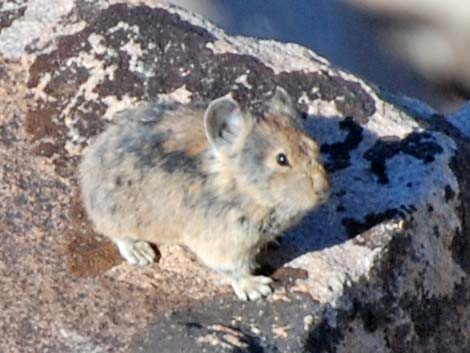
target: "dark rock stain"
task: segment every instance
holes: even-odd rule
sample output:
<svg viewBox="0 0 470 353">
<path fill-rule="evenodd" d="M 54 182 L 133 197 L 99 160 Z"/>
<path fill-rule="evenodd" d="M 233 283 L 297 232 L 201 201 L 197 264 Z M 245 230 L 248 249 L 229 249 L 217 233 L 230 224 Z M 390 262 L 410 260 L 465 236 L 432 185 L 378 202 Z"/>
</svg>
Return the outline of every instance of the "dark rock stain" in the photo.
<svg viewBox="0 0 470 353">
<path fill-rule="evenodd" d="M 384 221 L 392 219 L 402 214 L 398 209 L 389 209 L 385 211 L 380 213 L 371 213 L 366 216 L 363 222 L 358 221 L 352 218 L 343 218 L 342 224 L 349 238 L 353 238 L 359 234 Z"/>
<path fill-rule="evenodd" d="M 0 32 L 5 28 L 10 26 L 15 20 L 23 16 L 26 10 L 27 6 L 23 6 L 13 10 L 0 11 Z"/>
<path fill-rule="evenodd" d="M 57 146 L 52 143 L 48 142 L 42 142 L 37 145 L 32 151 L 35 155 L 38 155 L 50 158 L 51 157 L 56 153 L 57 153 Z"/>
<path fill-rule="evenodd" d="M 370 116 L 374 114 L 376 109 L 374 99 L 363 89 L 359 83 L 346 80 L 340 77 L 330 75 L 327 71 L 321 71 L 313 73 L 307 73 L 303 71 L 288 72 L 279 73 L 278 78 L 279 82 L 293 97 L 296 102 L 304 92 L 310 100 L 324 100 L 334 102 L 343 116 L 353 116 L 355 121 L 362 124 L 367 123 Z"/>
<path fill-rule="evenodd" d="M 348 117 L 339 123 L 339 128 L 348 131 L 346 138 L 343 142 L 338 142 L 331 144 L 325 144 L 321 146 L 321 152 L 330 156 L 325 166 L 328 172 L 332 173 L 332 172 L 346 168 L 350 165 L 350 152 L 358 147 L 363 137 L 363 128 L 355 122 L 351 117 Z"/>
<path fill-rule="evenodd" d="M 368 150 L 364 154 L 364 158 L 370 161 L 370 168 L 373 174 L 377 176 L 379 184 L 387 184 L 389 181 L 387 174 L 386 165 L 387 160 L 392 158 L 399 153 L 407 154 L 421 160 L 426 164 L 434 161 L 435 155 L 443 152 L 443 148 L 439 144 L 434 141 L 433 137 L 429 133 L 423 132 L 413 132 L 405 138 L 401 140 L 397 137 L 383 138 L 379 140 Z"/>
<path fill-rule="evenodd" d="M 450 185 L 446 185 L 445 188 L 445 200 L 448 202 L 454 199 L 456 194 L 455 193 L 453 189 L 452 189 Z"/>
<path fill-rule="evenodd" d="M 341 329 L 332 327 L 324 320 L 314 329 L 310 331 L 305 341 L 304 348 L 304 353 L 336 353 L 337 351 L 336 346 L 344 337 Z"/>
<path fill-rule="evenodd" d="M 439 238 L 440 237 L 440 233 L 439 228 L 438 226 L 433 226 L 433 233 L 436 238 Z"/>
</svg>

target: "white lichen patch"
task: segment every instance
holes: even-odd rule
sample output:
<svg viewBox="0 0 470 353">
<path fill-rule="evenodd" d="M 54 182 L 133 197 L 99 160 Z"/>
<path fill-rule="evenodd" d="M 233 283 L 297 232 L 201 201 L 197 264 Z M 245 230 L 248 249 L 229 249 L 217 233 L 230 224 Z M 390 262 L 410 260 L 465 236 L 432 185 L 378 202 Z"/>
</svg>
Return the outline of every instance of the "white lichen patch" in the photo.
<svg viewBox="0 0 470 353">
<path fill-rule="evenodd" d="M 307 111 L 306 111 L 308 115 L 312 115 L 326 117 L 341 117 L 342 115 L 337 107 L 335 102 L 330 102 L 319 99 L 314 100 L 310 99 L 306 92 L 303 92 L 298 101 L 299 103 L 307 105 Z"/>
<path fill-rule="evenodd" d="M 114 71 L 118 68 L 114 65 L 106 66 L 102 60 L 98 60 L 93 53 L 80 52 L 78 56 L 71 58 L 67 61 L 67 65 L 77 64 L 79 66 L 86 68 L 89 72 L 89 77 L 86 82 L 82 84 L 77 93 L 76 97 L 83 96 L 83 99 L 93 101 L 99 98 L 98 94 L 94 90 L 97 85 L 103 82 L 105 78 L 112 80 L 114 76 Z"/>
<path fill-rule="evenodd" d="M 245 350 L 248 348 L 248 344 L 242 334 L 238 331 L 232 328 L 221 325 L 212 325 L 208 327 L 208 330 L 213 332 L 213 333 L 202 336 L 197 339 L 198 344 L 208 344 L 212 346 L 220 346 L 221 348 L 230 349 L 236 348 L 238 350 Z"/>
<path fill-rule="evenodd" d="M 52 0 L 48 1 L 38 0 L 29 0 L 24 15 L 16 20 L 8 27 L 3 29 L 0 33 L 0 53 L 7 58 L 18 58 L 26 54 L 25 48 L 29 45 L 33 43 L 37 48 L 45 50 L 48 44 L 55 38 L 61 35 L 72 34 L 77 32 L 84 28 L 86 24 L 83 22 L 71 22 L 67 25 L 59 25 L 60 21 L 71 12 L 75 5 L 74 1 L 64 0 Z"/>
<path fill-rule="evenodd" d="M 67 347 L 70 351 L 74 351 L 84 353 L 103 353 L 109 350 L 105 347 L 100 345 L 91 338 L 75 329 L 62 328 L 59 332 L 63 340 L 64 347 Z"/>
<path fill-rule="evenodd" d="M 395 106 L 381 99 L 377 94 L 376 90 L 364 81 L 348 72 L 339 70 L 331 74 L 338 76 L 345 80 L 359 84 L 362 89 L 373 99 L 376 109 L 373 115 L 368 118 L 369 120 L 367 126 L 371 131 L 379 137 L 388 136 L 396 136 L 403 138 L 415 130 L 420 129 L 418 123 L 407 115 L 404 111 L 399 109 Z"/>
<path fill-rule="evenodd" d="M 283 72 L 301 71 L 310 72 L 314 72 L 322 70 L 327 70 L 328 63 L 326 59 L 320 57 L 311 51 L 299 45 L 292 43 L 283 43 L 271 40 L 254 40 L 250 38 L 238 36 L 228 38 L 225 34 L 218 35 L 218 40 L 213 43 L 209 43 L 205 46 L 210 49 L 216 54 L 232 53 L 252 56 L 260 60 L 263 64 L 272 69 L 275 74 Z"/>
<path fill-rule="evenodd" d="M 88 41 L 92 48 L 92 51 L 97 54 L 103 54 L 107 52 L 108 48 L 103 45 L 102 42 L 104 39 L 104 37 L 100 35 L 93 33 L 92 32 L 88 38 Z"/>
<path fill-rule="evenodd" d="M 67 105 L 59 115 L 64 121 L 67 128 L 67 133 L 69 140 L 67 151 L 72 154 L 78 154 L 80 150 L 72 146 L 81 144 L 85 139 L 79 133 L 75 126 L 78 118 L 71 113 L 76 110 L 82 110 L 81 103 L 88 101 L 95 101 L 99 100 L 99 95 L 93 90 L 107 78 L 112 80 L 114 72 L 117 68 L 115 65 L 105 66 L 105 63 L 101 60 L 96 59 L 95 55 L 107 50 L 100 44 L 101 38 L 95 35 L 91 39 L 94 50 L 90 53 L 80 52 L 78 56 L 70 58 L 67 62 L 67 66 L 75 64 L 80 67 L 84 67 L 88 70 L 89 74 L 88 78 L 85 82 L 81 84 L 74 97 L 72 97 Z"/>
<path fill-rule="evenodd" d="M 138 44 L 132 37 L 125 45 L 121 47 L 121 49 L 128 53 L 130 57 L 130 67 L 131 71 L 135 71 L 136 62 L 139 57 L 143 55 L 143 51 L 141 46 L 139 42 Z"/>
<path fill-rule="evenodd" d="M 252 87 L 253 86 L 248 83 L 248 78 L 247 74 L 244 74 L 240 76 L 234 81 L 237 83 L 242 85 L 248 89 L 251 89 Z"/>
<path fill-rule="evenodd" d="M 106 96 L 100 100 L 105 103 L 108 107 L 103 117 L 104 119 L 109 121 L 113 119 L 113 117 L 117 112 L 132 108 L 137 105 L 138 101 L 135 97 L 131 97 L 126 94 L 120 100 L 115 96 Z"/>
<path fill-rule="evenodd" d="M 36 87 L 32 88 L 31 92 L 35 101 L 53 102 L 57 100 L 56 98 L 51 96 L 46 93 L 45 89 L 51 80 L 53 76 L 49 73 L 47 73 L 41 77 Z"/>
<path fill-rule="evenodd" d="M 260 335 L 262 332 L 258 327 L 251 323 L 249 328 L 252 333 L 256 335 Z M 232 321 L 232 325 L 234 325 L 236 323 L 239 325 L 241 320 L 239 321 L 234 323 Z"/>
<path fill-rule="evenodd" d="M 280 288 L 272 293 L 273 294 L 266 299 L 270 301 L 271 302 L 291 302 L 291 300 L 287 292 L 286 288 L 280 287 L 282 288 Z"/>
<path fill-rule="evenodd" d="M 0 4 L 0 11 L 14 11 L 19 9 L 23 6 L 24 6 L 27 0 L 12 0 L 8 1 L 5 1 L 1 3 Z"/>
<path fill-rule="evenodd" d="M 114 26 L 109 28 L 108 31 L 110 34 L 114 33 L 119 30 L 126 30 L 131 26 L 126 22 L 120 21 Z"/>
<path fill-rule="evenodd" d="M 309 314 L 304 317 L 303 322 L 304 326 L 303 327 L 305 331 L 310 331 L 314 323 L 314 319 L 312 315 Z"/>
<path fill-rule="evenodd" d="M 151 7 L 151 8 L 156 7 L 156 5 L 162 1 L 163 0 L 99 0 L 99 2 L 103 5 L 101 6 L 106 6 L 110 5 L 119 4 L 123 3 L 136 6 L 145 5 Z M 97 1 L 98 3 L 98 0 L 86 0 L 89 1 Z"/>
<path fill-rule="evenodd" d="M 109 33 L 113 33 L 119 30 L 124 30 L 127 32 L 131 32 L 137 35 L 139 32 L 140 31 L 138 26 L 136 25 L 130 25 L 126 22 L 120 21 L 114 26 L 109 28 L 108 31 Z"/>
<path fill-rule="evenodd" d="M 146 77 L 151 77 L 155 75 L 154 71 L 150 68 L 146 67 L 146 65 L 140 59 L 144 53 L 140 43 L 136 42 L 132 37 L 125 45 L 120 48 L 124 51 L 130 56 L 129 63 L 129 70 L 138 74 L 140 74 Z"/>
<path fill-rule="evenodd" d="M 290 326 L 288 325 L 282 325 L 284 326 L 277 325 L 273 325 L 272 328 L 272 332 L 275 338 L 287 339 L 288 338 Z"/>
<path fill-rule="evenodd" d="M 370 117 L 366 127 L 378 137 L 395 136 L 400 138 L 404 138 L 414 131 L 420 131 L 421 129 L 416 121 L 412 119 L 405 113 L 394 106 L 382 101 L 376 100 L 376 112 Z"/>
<path fill-rule="evenodd" d="M 82 149 L 81 144 L 86 141 L 86 138 L 82 136 L 76 127 L 76 123 L 78 122 L 78 118 L 70 115 L 72 114 L 66 114 L 64 119 L 65 125 L 67 128 L 67 139 L 65 144 L 65 148 L 67 152 L 70 156 L 77 156 L 81 154 Z"/>
<path fill-rule="evenodd" d="M 172 92 L 165 94 L 160 94 L 158 97 L 158 101 L 161 102 L 169 103 L 176 102 L 183 104 L 187 104 L 191 102 L 192 91 L 187 90 L 186 85 L 183 85 Z"/>
</svg>

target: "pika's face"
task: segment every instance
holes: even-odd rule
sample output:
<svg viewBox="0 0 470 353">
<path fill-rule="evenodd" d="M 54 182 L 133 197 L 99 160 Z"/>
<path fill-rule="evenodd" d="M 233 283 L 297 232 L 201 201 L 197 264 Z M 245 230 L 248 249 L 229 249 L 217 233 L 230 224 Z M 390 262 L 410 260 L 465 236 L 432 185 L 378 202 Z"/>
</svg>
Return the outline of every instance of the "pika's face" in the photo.
<svg viewBox="0 0 470 353">
<path fill-rule="evenodd" d="M 255 119 L 249 114 L 243 114 L 236 102 L 229 98 L 223 97 L 211 102 L 205 114 L 205 131 L 212 150 L 220 161 L 229 175 L 225 175 L 224 180 L 233 180 L 241 193 L 254 199 L 257 203 L 275 208 L 279 211 L 291 215 L 302 213 L 311 209 L 324 201 L 329 193 L 329 185 L 327 176 L 319 158 L 318 145 L 300 130 L 300 120 L 291 98 L 283 89 L 278 87 L 272 99 L 268 104 L 268 111 L 264 119 Z"/>
<path fill-rule="evenodd" d="M 325 201 L 329 194 L 329 185 L 328 178 L 320 160 L 318 146 L 314 141 L 293 126 L 279 123 L 274 116 L 257 124 L 247 138 L 239 156 L 237 165 L 240 184 L 251 195 L 259 201 L 271 207 L 277 207 L 293 213 L 301 213 L 309 210 Z"/>
</svg>

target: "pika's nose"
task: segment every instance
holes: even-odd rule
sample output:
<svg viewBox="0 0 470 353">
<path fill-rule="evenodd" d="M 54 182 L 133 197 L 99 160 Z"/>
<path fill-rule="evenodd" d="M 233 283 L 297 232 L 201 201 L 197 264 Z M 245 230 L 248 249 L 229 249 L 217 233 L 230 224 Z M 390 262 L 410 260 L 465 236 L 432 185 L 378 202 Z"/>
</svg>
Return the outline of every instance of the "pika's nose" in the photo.
<svg viewBox="0 0 470 353">
<path fill-rule="evenodd" d="M 323 203 L 327 201 L 330 195 L 330 191 L 328 188 L 327 190 L 323 190 L 317 193 L 317 195 L 319 203 Z"/>
<path fill-rule="evenodd" d="M 318 198 L 319 202 L 323 203 L 324 202 L 329 198 L 330 194 L 330 179 L 328 175 L 322 166 L 317 166 L 316 169 L 317 169 L 313 179 L 314 192 Z"/>
</svg>

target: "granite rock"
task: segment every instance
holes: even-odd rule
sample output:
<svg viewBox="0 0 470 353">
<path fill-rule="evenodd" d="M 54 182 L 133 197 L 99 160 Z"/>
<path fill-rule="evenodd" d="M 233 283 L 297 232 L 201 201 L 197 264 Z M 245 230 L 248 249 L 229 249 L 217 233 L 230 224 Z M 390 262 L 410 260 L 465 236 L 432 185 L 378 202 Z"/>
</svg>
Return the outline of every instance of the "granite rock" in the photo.
<svg viewBox="0 0 470 353">
<path fill-rule="evenodd" d="M 468 108 L 451 120 L 437 114 L 423 104 L 405 97 L 398 99 L 331 65 L 324 59 L 299 45 L 228 36 L 209 22 L 182 9 L 156 1 L 6 0 L 0 6 L 0 229 L 1 327 L 0 352 L 283 352 L 469 352 L 470 342 L 470 180 L 468 131 L 461 130 Z M 279 247 L 263 253 L 264 271 L 276 278 L 275 293 L 264 302 L 238 302 L 227 284 L 217 275 L 202 267 L 188 251 L 174 246 L 160 247 L 160 261 L 143 269 L 122 263 L 114 246 L 93 231 L 79 202 L 76 169 L 83 147 L 112 120 L 115 112 L 151 100 L 205 103 L 230 91 L 246 108 L 256 112 L 264 109 L 260 104 L 277 84 L 287 89 L 304 113 L 306 130 L 319 141 L 333 185 L 331 200 L 286 234 Z"/>
</svg>

